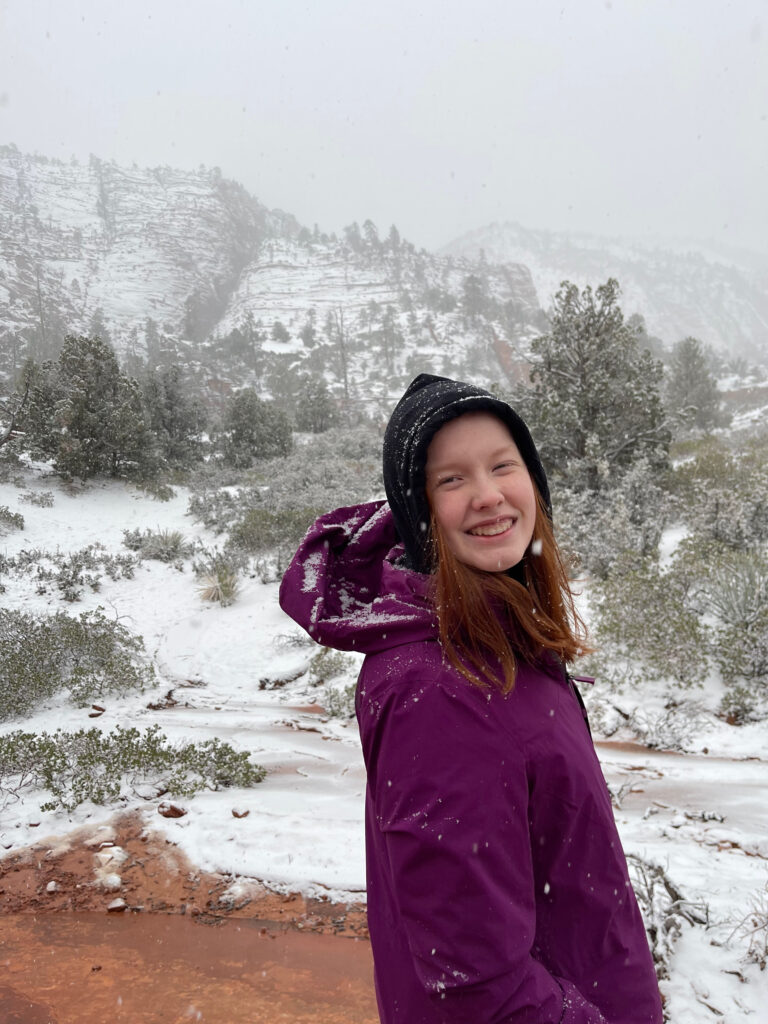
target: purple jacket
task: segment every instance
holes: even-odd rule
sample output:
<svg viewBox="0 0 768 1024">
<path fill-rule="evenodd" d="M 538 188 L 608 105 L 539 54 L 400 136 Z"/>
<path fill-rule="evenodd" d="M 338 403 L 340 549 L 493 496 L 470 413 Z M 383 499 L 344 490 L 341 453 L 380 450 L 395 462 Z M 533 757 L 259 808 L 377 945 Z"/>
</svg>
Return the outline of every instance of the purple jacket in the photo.
<svg viewBox="0 0 768 1024">
<path fill-rule="evenodd" d="M 577 701 L 557 664 L 520 665 L 515 688 L 508 696 L 474 686 L 443 661 L 434 613 L 427 596 L 428 577 L 396 566 L 395 530 L 386 502 L 336 510 L 320 518 L 310 530 L 282 581 L 280 605 L 322 645 L 366 653 L 357 688 L 357 714 L 368 777 L 366 812 L 368 911 L 380 1018 L 388 1024 L 662 1024 L 660 997 L 642 920 L 630 884 L 605 782 Z"/>
</svg>

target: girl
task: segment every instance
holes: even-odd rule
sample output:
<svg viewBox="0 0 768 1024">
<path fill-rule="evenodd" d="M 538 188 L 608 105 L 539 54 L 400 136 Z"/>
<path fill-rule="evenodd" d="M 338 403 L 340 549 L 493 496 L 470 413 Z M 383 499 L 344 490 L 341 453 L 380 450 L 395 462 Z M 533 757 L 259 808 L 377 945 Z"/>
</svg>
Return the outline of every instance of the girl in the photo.
<svg viewBox="0 0 768 1024">
<path fill-rule="evenodd" d="M 527 427 L 510 406 L 472 385 L 424 374 L 413 380 L 391 416 L 384 439 L 384 481 L 388 500 L 338 510 L 320 518 L 309 532 L 281 583 L 281 606 L 321 644 L 366 653 L 358 683 L 356 708 L 367 772 L 366 823 L 368 910 L 380 1019 L 387 1024 L 661 1024 L 662 1013 L 654 969 L 612 814 L 610 800 L 575 690 L 563 666 L 587 648 L 552 532 L 548 482 Z"/>
</svg>

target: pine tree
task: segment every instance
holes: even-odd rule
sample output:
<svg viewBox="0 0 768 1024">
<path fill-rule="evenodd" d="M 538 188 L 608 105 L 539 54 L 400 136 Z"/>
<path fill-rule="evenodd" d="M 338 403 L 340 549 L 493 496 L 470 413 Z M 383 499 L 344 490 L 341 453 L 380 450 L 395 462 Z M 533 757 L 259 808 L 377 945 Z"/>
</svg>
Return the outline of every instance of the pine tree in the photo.
<svg viewBox="0 0 768 1024">
<path fill-rule="evenodd" d="M 145 475 L 154 466 L 155 446 L 147 429 L 140 388 L 137 381 L 121 372 L 114 351 L 105 341 L 85 337 L 67 336 L 58 359 L 39 365 L 30 362 L 24 371 L 30 381 L 29 400 L 23 423 L 28 449 L 40 457 L 52 459 L 57 473 L 86 479 L 95 475 L 126 476 Z"/>
<path fill-rule="evenodd" d="M 295 416 L 297 429 L 301 431 L 307 431 L 317 434 L 327 430 L 338 422 L 338 411 L 325 381 L 322 377 L 314 377 L 307 380 L 302 386 L 298 396 Z"/>
<path fill-rule="evenodd" d="M 721 399 L 714 376 L 710 369 L 708 356 L 700 341 L 693 337 L 686 337 L 673 347 L 669 366 L 665 397 L 670 414 L 675 417 L 684 425 L 690 425 L 704 431 L 728 424 L 728 418 L 722 408 Z"/>
<path fill-rule="evenodd" d="M 199 436 L 205 425 L 206 415 L 201 402 L 191 396 L 185 384 L 182 368 L 176 364 L 148 371 L 143 381 L 143 397 L 148 427 L 158 444 L 161 455 L 169 466 L 182 468 L 188 467 L 200 457 L 201 447 Z"/>
<path fill-rule="evenodd" d="M 284 324 L 280 320 L 276 320 L 273 324 L 271 334 L 272 339 L 280 343 L 287 343 L 290 339 L 290 334 Z"/>
<path fill-rule="evenodd" d="M 667 466 L 670 435 L 660 395 L 663 367 L 644 349 L 640 349 L 636 332 L 626 325 L 618 303 L 619 285 L 613 278 L 593 291 L 589 286 L 580 292 L 576 285 L 564 281 L 554 298 L 550 332 L 532 342 L 531 387 L 522 400 L 546 466 L 575 487 L 596 490 L 610 483 L 611 473 L 645 457 L 653 467 Z"/>
<path fill-rule="evenodd" d="M 151 459 L 153 448 L 147 431 L 139 384 L 136 380 L 121 373 L 114 351 L 107 343 L 97 338 L 67 336 L 57 363 L 57 383 L 61 396 L 56 404 L 53 418 L 57 436 L 55 467 L 58 472 L 83 479 L 96 475 L 134 475 L 146 469 Z"/>
<path fill-rule="evenodd" d="M 240 467 L 250 467 L 254 458 L 270 458 L 289 453 L 292 447 L 292 435 L 290 423 L 284 412 L 274 407 L 273 403 L 262 401 L 254 389 L 245 388 L 230 398 L 225 409 L 223 423 L 226 434 L 223 446 L 224 455 L 231 464 Z"/>
</svg>

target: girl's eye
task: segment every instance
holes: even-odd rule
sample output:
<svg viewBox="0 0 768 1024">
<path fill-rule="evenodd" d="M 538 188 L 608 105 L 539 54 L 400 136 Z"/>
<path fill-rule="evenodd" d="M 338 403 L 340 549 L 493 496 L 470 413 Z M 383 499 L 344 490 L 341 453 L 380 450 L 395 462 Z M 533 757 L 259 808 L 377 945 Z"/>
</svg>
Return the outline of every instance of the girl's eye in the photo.
<svg viewBox="0 0 768 1024">
<path fill-rule="evenodd" d="M 438 485 L 439 487 L 456 482 L 459 478 L 456 476 L 448 476 L 450 477 L 445 477 L 438 480 Z"/>
<path fill-rule="evenodd" d="M 514 468 L 516 464 L 513 462 L 506 462 L 494 466 L 494 472 L 499 471 L 507 471 Z"/>
</svg>

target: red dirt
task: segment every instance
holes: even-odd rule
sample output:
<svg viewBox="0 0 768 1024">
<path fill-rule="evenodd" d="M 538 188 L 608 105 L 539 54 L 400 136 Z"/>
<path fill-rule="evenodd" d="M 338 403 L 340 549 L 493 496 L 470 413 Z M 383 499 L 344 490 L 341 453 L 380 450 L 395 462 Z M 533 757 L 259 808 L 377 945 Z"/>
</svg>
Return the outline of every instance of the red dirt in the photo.
<svg viewBox="0 0 768 1024">
<path fill-rule="evenodd" d="M 146 832 L 141 818 L 129 815 L 114 821 L 111 830 L 80 829 L 63 839 L 45 839 L 0 861 L 0 957 L 0 1019 L 6 1024 L 103 1024 L 124 1021 L 134 1024 L 205 1021 L 215 1024 L 304 1024 L 375 1024 L 377 1018 L 364 907 L 275 893 L 256 882 L 238 881 L 236 897 L 227 892 L 234 878 L 198 872 L 166 838 Z M 108 906 L 116 899 L 124 900 L 124 910 L 109 912 Z M 119 888 L 108 889 L 99 878 L 118 884 L 109 874 L 119 874 Z"/>
</svg>

